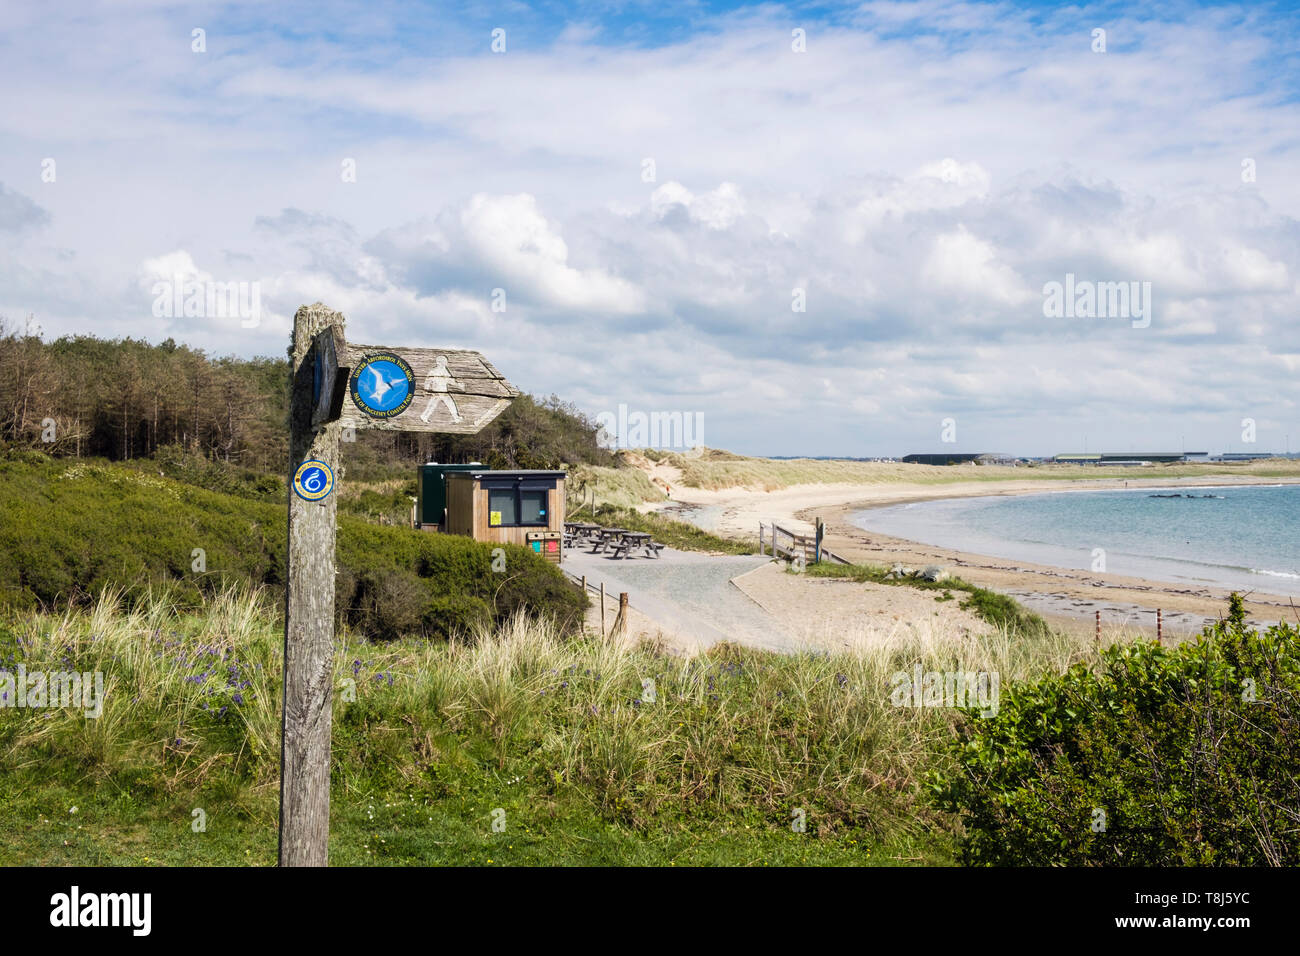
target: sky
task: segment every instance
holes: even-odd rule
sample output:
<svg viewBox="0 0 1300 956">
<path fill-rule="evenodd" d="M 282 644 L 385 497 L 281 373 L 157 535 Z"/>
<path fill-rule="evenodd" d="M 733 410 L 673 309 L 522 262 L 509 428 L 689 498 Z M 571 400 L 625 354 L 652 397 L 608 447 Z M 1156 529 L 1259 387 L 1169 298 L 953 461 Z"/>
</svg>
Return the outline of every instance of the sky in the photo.
<svg viewBox="0 0 1300 956">
<path fill-rule="evenodd" d="M 0 316 L 21 327 L 30 315 L 43 334 L 172 339 L 218 354 L 284 356 L 295 309 L 317 300 L 345 314 L 351 343 L 478 349 L 521 390 L 570 400 L 591 415 L 691 415 L 703 444 L 748 454 L 882 456 L 914 452 L 1279 451 L 1300 445 L 1300 15 L 1289 4 L 1045 4 L 927 0 L 854 4 L 234 2 L 118 2 L 0 5 Z M 174 285 L 188 292 L 244 282 L 244 312 L 175 308 Z"/>
</svg>

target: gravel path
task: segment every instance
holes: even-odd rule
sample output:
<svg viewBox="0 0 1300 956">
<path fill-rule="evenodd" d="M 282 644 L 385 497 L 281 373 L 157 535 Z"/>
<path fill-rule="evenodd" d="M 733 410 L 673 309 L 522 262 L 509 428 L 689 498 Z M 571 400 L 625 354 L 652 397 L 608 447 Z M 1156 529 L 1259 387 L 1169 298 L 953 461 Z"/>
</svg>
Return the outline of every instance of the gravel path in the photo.
<svg viewBox="0 0 1300 956">
<path fill-rule="evenodd" d="M 607 593 L 629 592 L 629 605 L 662 626 L 666 636 L 687 647 L 704 648 L 726 640 L 776 651 L 794 650 L 795 643 L 780 622 L 732 584 L 730 580 L 771 561 L 763 556 L 713 556 L 664 548 L 658 559 L 637 557 L 617 559 L 579 549 L 565 551 L 563 567 L 573 575 L 585 575 L 590 583 L 599 585 L 603 580 Z"/>
</svg>

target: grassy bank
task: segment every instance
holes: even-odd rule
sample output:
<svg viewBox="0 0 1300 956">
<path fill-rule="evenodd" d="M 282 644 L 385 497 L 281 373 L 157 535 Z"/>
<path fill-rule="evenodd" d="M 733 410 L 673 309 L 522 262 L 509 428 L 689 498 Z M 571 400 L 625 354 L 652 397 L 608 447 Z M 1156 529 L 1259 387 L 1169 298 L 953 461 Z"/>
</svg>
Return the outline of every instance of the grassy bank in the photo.
<svg viewBox="0 0 1300 956">
<path fill-rule="evenodd" d="M 663 490 L 651 482 L 647 474 L 639 468 L 628 465 L 621 467 L 608 467 L 592 465 L 569 466 L 566 484 L 569 512 L 579 509 L 590 510 L 593 499 L 596 506 L 608 505 L 625 508 L 633 508 L 644 502 L 665 500 L 666 496 Z"/>
<path fill-rule="evenodd" d="M 1300 478 L 1300 460 L 1265 461 L 1237 464 L 1173 464 L 1144 467 L 1098 467 L 1050 464 L 1020 467 L 1000 466 L 938 466 L 884 462 L 828 461 L 808 459 L 778 460 L 746 457 L 707 449 L 699 455 L 667 454 L 664 460 L 681 470 L 683 484 L 708 490 L 747 488 L 772 491 L 800 484 L 842 483 L 863 485 L 886 484 L 947 484 L 951 483 L 1044 480 L 1187 478 L 1191 477 L 1218 478 L 1242 476 L 1261 478 Z"/>
<path fill-rule="evenodd" d="M 982 638 L 900 634 L 870 653 L 784 656 L 723 646 L 691 660 L 585 637 L 566 641 L 547 624 L 518 619 L 466 642 L 395 641 L 381 646 L 341 635 L 335 657 L 332 859 L 337 863 L 885 864 L 950 861 L 952 837 L 946 816 L 931 809 L 923 793 L 923 773 L 944 760 L 956 713 L 900 709 L 889 704 L 889 673 L 918 663 L 935 668 L 958 658 L 1011 673 L 1065 666 L 1087 649 L 1012 640 L 1004 633 Z M 180 613 L 160 600 L 125 608 L 110 595 L 88 610 L 8 617 L 0 631 L 0 669 L 103 671 L 107 695 L 99 719 L 77 710 L 0 709 L 0 849 L 8 863 L 273 863 L 277 798 L 281 626 L 265 594 L 226 590 L 214 596 L 201 614 Z M 206 815 L 206 832 L 194 832 L 197 808 Z"/>
<path fill-rule="evenodd" d="M 899 626 L 862 651 L 783 655 L 723 646 L 689 659 L 585 636 L 566 640 L 549 625 L 520 617 L 466 641 L 369 643 L 341 633 L 334 658 L 331 861 L 337 864 L 556 865 L 877 865 L 1012 862 L 1128 863 L 1289 861 L 1295 850 L 1285 826 L 1294 805 L 1295 629 L 1250 639 L 1224 631 L 1169 653 L 1146 642 L 1095 648 L 1090 639 L 998 628 L 984 635 Z M 193 614 L 156 600 L 125 607 L 109 593 L 91 608 L 58 614 L 9 614 L 0 621 L 0 675 L 18 670 L 102 672 L 106 694 L 98 718 L 74 707 L 0 708 L 0 861 L 16 865 L 273 864 L 276 856 L 281 623 L 263 593 L 226 589 Z M 1001 709 L 991 720 L 952 706 L 899 706 L 895 680 L 918 666 L 928 674 L 961 670 L 1001 675 Z M 1112 826 L 1100 835 L 1090 826 L 1103 806 Z"/>
<path fill-rule="evenodd" d="M 654 512 L 642 513 L 632 508 L 601 504 L 595 510 L 585 509 L 569 517 L 574 520 L 592 521 L 605 526 L 650 533 L 655 541 L 680 550 L 725 554 L 754 554 L 754 543 L 738 541 L 713 534 L 693 525 Z"/>
<path fill-rule="evenodd" d="M 133 600 L 164 587 L 174 602 L 196 608 L 204 598 L 232 584 L 262 585 L 277 591 L 283 587 L 287 515 L 283 496 L 276 502 L 205 489 L 128 466 L 51 459 L 32 451 L 0 457 L 0 605 L 22 608 L 57 607 L 92 600 L 105 588 L 120 588 Z M 585 601 L 554 566 L 524 547 L 506 546 L 504 571 L 493 570 L 493 546 L 463 537 L 425 534 L 402 527 L 384 527 L 341 512 L 338 519 L 336 606 L 340 621 L 381 639 L 411 634 L 439 638 L 483 620 L 503 621 L 519 609 L 573 624 L 585 610 Z"/>
</svg>

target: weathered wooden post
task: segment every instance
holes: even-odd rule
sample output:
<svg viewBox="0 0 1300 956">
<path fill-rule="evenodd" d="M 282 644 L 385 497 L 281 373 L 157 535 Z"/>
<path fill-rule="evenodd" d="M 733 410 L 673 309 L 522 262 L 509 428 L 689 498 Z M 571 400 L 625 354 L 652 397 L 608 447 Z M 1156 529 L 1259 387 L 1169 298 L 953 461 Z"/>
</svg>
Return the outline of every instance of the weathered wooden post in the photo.
<svg viewBox="0 0 1300 956">
<path fill-rule="evenodd" d="M 817 516 L 815 527 L 815 544 L 814 563 L 819 563 L 821 559 L 821 551 L 824 532 L 824 524 L 821 518 Z"/>
<path fill-rule="evenodd" d="M 335 406 L 335 363 L 330 353 L 343 341 L 344 317 L 319 304 L 301 307 L 295 315 L 291 359 L 290 448 L 288 506 L 288 535 L 284 655 L 279 863 L 283 866 L 323 866 L 327 864 L 333 667 L 336 498 L 332 493 L 339 478 L 339 428 Z"/>
<path fill-rule="evenodd" d="M 629 603 L 629 596 L 628 592 L 620 592 L 619 599 L 619 609 L 615 620 L 611 630 L 611 636 L 617 635 L 621 635 L 626 631 L 627 625 L 627 614 Z"/>
<path fill-rule="evenodd" d="M 343 316 L 318 303 L 300 308 L 295 316 L 290 360 L 290 455 L 287 536 L 279 861 L 282 866 L 324 866 L 328 862 L 335 581 L 336 489 L 340 479 L 339 442 L 342 428 L 475 434 L 501 413 L 519 393 L 480 353 L 466 350 L 350 346 L 345 341 Z"/>
<path fill-rule="evenodd" d="M 1163 632 L 1162 609 L 1158 608 L 1157 611 L 1157 641 L 1158 645 L 1163 645 Z"/>
<path fill-rule="evenodd" d="M 1101 613 L 1099 609 L 1095 613 L 1095 640 L 1099 648 L 1100 645 L 1101 633 Z"/>
</svg>

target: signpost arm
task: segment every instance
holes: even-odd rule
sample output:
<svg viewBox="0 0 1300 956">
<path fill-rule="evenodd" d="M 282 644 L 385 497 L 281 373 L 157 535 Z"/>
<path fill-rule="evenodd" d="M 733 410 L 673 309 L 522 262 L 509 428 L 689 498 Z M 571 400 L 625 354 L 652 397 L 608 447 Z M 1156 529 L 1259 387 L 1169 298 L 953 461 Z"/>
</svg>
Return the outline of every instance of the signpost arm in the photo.
<svg viewBox="0 0 1300 956">
<path fill-rule="evenodd" d="M 342 340 L 344 317 L 320 304 L 301 307 L 295 315 L 291 356 L 290 443 L 283 696 L 279 865 L 284 866 L 325 866 L 328 859 L 335 577 L 335 527 L 337 495 L 331 494 L 318 501 L 308 501 L 296 494 L 292 486 L 295 472 L 305 460 L 324 461 L 339 479 L 339 422 L 330 422 L 313 431 L 313 336 L 333 326 Z"/>
</svg>

